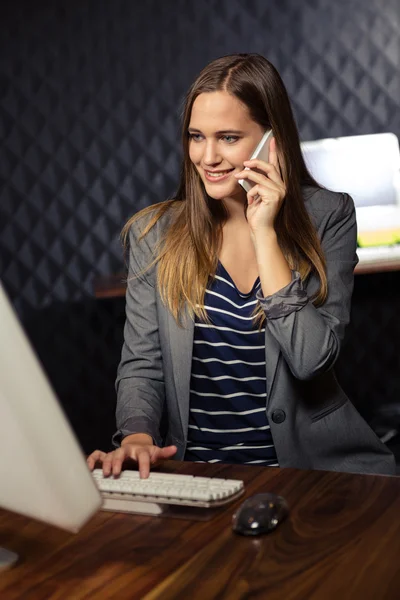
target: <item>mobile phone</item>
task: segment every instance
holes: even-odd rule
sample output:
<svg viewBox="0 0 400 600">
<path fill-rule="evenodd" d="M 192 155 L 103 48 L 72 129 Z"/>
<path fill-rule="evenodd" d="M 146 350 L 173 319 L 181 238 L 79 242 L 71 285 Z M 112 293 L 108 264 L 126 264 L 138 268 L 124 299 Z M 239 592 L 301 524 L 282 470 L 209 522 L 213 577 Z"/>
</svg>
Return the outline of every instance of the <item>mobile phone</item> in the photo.
<svg viewBox="0 0 400 600">
<path fill-rule="evenodd" d="M 269 152 L 271 139 L 273 138 L 273 133 L 271 129 L 266 131 L 250 158 L 250 160 L 257 158 L 266 162 L 268 162 L 269 158 Z M 241 179 L 237 181 L 247 193 L 256 183 L 245 179 Z M 247 166 L 244 170 L 250 170 Z"/>
</svg>

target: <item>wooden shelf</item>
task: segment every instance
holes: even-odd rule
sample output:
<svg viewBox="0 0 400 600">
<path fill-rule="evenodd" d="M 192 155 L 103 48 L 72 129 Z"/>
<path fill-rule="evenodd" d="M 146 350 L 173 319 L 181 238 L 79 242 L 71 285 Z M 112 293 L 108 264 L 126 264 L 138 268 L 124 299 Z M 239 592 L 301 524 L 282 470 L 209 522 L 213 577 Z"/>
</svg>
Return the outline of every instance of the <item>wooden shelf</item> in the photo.
<svg viewBox="0 0 400 600">
<path fill-rule="evenodd" d="M 126 286 L 126 275 L 122 274 L 114 274 L 116 275 L 101 276 L 95 278 L 93 283 L 94 293 L 96 298 L 108 298 L 121 297 L 125 296 Z"/>
<path fill-rule="evenodd" d="M 95 278 L 94 283 L 94 292 L 96 298 L 111 298 L 122 297 L 125 295 L 126 287 L 125 278 L 127 277 L 123 274 L 114 274 L 116 275 L 103 276 Z M 391 271 L 400 271 L 400 259 L 389 261 L 383 261 L 373 264 L 358 264 L 355 270 L 355 275 L 373 274 Z"/>
<path fill-rule="evenodd" d="M 393 271 L 400 271 L 400 259 L 394 259 L 392 260 L 383 260 L 379 262 L 372 264 L 364 263 L 360 263 L 356 266 L 355 271 L 355 275 L 366 274 L 370 274 L 386 272 Z"/>
</svg>

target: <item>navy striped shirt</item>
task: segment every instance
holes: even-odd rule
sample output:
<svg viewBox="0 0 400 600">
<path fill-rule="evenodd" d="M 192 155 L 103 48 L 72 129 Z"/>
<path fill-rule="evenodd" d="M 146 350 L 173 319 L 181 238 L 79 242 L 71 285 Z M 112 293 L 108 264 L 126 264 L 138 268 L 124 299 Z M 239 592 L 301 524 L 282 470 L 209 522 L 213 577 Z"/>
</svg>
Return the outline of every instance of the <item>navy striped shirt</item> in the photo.
<svg viewBox="0 0 400 600">
<path fill-rule="evenodd" d="M 278 466 L 276 454 L 266 414 L 265 330 L 254 324 L 253 312 L 257 303 L 256 293 L 261 284 L 258 278 L 249 294 L 239 292 L 229 274 L 219 261 L 216 275 L 206 291 L 205 307 L 211 323 L 195 322 L 191 382 L 188 441 L 185 459 L 193 461 L 272 465 Z"/>
</svg>

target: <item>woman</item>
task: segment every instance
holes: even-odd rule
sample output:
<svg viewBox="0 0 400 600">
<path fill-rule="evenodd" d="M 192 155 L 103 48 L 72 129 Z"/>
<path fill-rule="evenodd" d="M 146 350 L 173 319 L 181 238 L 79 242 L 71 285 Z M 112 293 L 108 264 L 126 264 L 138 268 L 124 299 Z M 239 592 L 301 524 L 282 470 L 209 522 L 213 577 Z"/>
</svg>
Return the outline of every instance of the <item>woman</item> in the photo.
<svg viewBox="0 0 400 600">
<path fill-rule="evenodd" d="M 349 318 L 356 253 L 356 224 L 353 200 L 346 194 L 322 190 L 307 170 L 301 152 L 298 134 L 285 86 L 275 68 L 261 55 L 239 54 L 215 59 L 201 73 L 188 92 L 183 120 L 183 166 L 179 189 L 174 199 L 145 209 L 129 221 L 123 231 L 129 250 L 129 271 L 126 307 L 125 340 L 118 374 L 117 431 L 113 439 L 117 449 L 110 453 L 95 451 L 87 460 L 91 469 L 100 460 L 105 474 L 118 474 L 125 458 L 137 460 L 142 478 L 148 476 L 150 465 L 164 459 L 234 462 L 368 473 L 395 473 L 393 456 L 361 417 L 337 383 L 333 369 Z M 273 130 L 268 162 L 248 159 L 266 131 Z M 238 182 L 241 178 L 254 184 L 247 194 Z"/>
</svg>

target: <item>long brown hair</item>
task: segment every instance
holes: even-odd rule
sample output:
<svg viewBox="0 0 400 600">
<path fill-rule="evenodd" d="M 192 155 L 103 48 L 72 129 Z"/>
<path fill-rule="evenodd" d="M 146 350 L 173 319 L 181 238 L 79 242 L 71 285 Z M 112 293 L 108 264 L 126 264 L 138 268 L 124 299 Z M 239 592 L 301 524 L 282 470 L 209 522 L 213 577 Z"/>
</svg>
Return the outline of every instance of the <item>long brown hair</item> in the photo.
<svg viewBox="0 0 400 600">
<path fill-rule="evenodd" d="M 157 283 L 162 299 L 180 324 L 185 304 L 189 314 L 207 320 L 204 305 L 205 290 L 211 278 L 216 272 L 222 240 L 222 228 L 228 216 L 223 203 L 208 196 L 198 173 L 189 156 L 189 138 L 188 129 L 194 100 L 202 93 L 225 91 L 236 97 L 248 108 L 251 118 L 266 130 L 272 128 L 276 140 L 282 173 L 287 194 L 275 221 L 275 227 L 280 246 L 291 268 L 299 271 L 303 281 L 313 271 L 319 279 L 319 289 L 313 298 L 316 305 L 322 304 L 327 297 L 327 282 L 324 257 L 318 236 L 305 207 L 301 186 L 321 187 L 310 174 L 303 159 L 298 133 L 287 92 L 282 80 L 276 69 L 267 59 L 257 54 L 234 54 L 215 59 L 203 69 L 189 90 L 185 102 L 182 127 L 183 158 L 179 188 L 173 199 L 142 210 L 127 222 L 121 234 L 126 246 L 131 223 L 150 215 L 142 234 L 143 238 L 162 216 L 170 209 L 173 213 L 173 219 L 156 251 L 153 263 L 158 262 Z M 259 306 L 256 312 L 259 324 L 266 318 Z"/>
</svg>

